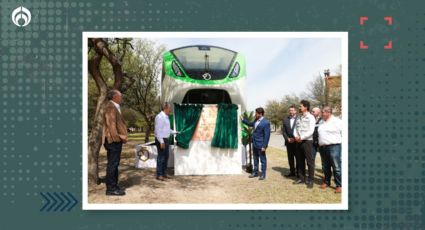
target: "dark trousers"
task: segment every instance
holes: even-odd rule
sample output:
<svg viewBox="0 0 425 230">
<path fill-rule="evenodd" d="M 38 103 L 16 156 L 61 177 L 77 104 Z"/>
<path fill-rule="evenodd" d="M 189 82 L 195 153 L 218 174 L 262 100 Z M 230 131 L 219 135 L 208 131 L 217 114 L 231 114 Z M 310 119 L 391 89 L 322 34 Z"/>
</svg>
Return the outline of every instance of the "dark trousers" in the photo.
<svg viewBox="0 0 425 230">
<path fill-rule="evenodd" d="M 305 166 L 307 161 L 308 173 L 308 179 L 309 181 L 313 181 L 314 177 L 315 163 L 313 159 L 312 151 L 313 149 L 313 141 L 309 140 L 305 140 L 300 143 L 297 144 L 297 167 L 299 176 L 301 180 L 305 180 Z"/>
<path fill-rule="evenodd" d="M 261 149 L 257 148 L 253 148 L 254 166 L 253 173 L 254 175 L 258 175 L 259 169 L 259 161 L 261 161 L 261 170 L 262 174 L 261 175 L 265 177 L 266 175 L 267 161 L 265 152 L 262 152 Z"/>
<path fill-rule="evenodd" d="M 164 139 L 165 148 L 163 149 L 160 148 L 160 143 L 157 138 L 155 138 L 155 142 L 157 149 L 158 153 L 157 160 L 157 164 L 156 173 L 157 177 L 162 176 L 166 176 L 166 172 L 168 163 L 169 155 L 169 142 L 168 138 L 164 138 L 163 141 Z"/>
<path fill-rule="evenodd" d="M 332 170 L 333 172 L 334 179 L 335 181 L 336 187 L 341 187 L 341 144 L 335 144 L 333 145 L 329 145 L 321 146 L 321 148 L 323 152 L 324 157 L 324 161 L 322 162 L 323 166 L 323 170 L 325 175 L 325 181 L 329 186 L 330 184 L 331 177 L 332 175 Z"/>
<path fill-rule="evenodd" d="M 312 155 L 313 161 L 315 161 L 317 153 L 319 150 L 319 146 L 318 145 L 314 145 L 313 143 L 312 151 Z"/>
<path fill-rule="evenodd" d="M 296 160 L 296 143 L 287 143 L 286 146 L 288 161 L 290 169 L 290 173 L 292 174 L 296 174 L 295 162 Z"/>
<path fill-rule="evenodd" d="M 108 191 L 112 191 L 118 189 L 118 170 L 122 148 L 122 142 L 113 142 L 109 144 L 106 139 L 104 145 L 104 146 L 107 151 L 107 158 L 106 179 L 106 186 Z"/>
</svg>

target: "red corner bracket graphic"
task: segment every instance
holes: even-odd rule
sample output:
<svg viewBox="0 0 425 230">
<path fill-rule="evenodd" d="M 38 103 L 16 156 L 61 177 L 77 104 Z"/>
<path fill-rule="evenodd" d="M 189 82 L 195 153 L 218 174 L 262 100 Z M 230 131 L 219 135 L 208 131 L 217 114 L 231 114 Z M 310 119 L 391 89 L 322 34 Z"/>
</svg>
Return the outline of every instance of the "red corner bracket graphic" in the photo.
<svg viewBox="0 0 425 230">
<path fill-rule="evenodd" d="M 360 16 L 359 20 L 359 24 L 362 26 L 364 26 L 366 21 L 369 19 L 368 16 Z M 389 26 L 392 26 L 393 22 L 393 17 L 391 16 L 385 16 L 384 19 L 387 23 L 385 23 Z M 392 40 L 389 40 L 387 44 L 384 45 L 384 49 L 388 50 L 393 48 L 393 44 Z M 359 48 L 362 49 L 368 49 L 368 44 L 367 46 L 364 40 L 361 40 L 360 43 Z"/>
<path fill-rule="evenodd" d="M 368 49 L 368 47 L 369 46 L 365 45 L 364 41 L 360 41 L 360 49 Z"/>
<path fill-rule="evenodd" d="M 368 19 L 368 17 L 366 16 L 361 16 L 360 19 L 360 25 L 364 25 L 365 21 L 369 20 Z"/>
<path fill-rule="evenodd" d="M 385 19 L 383 20 L 387 21 L 388 25 L 392 25 L 393 21 L 393 20 L 392 16 L 387 16 L 383 18 Z"/>
<path fill-rule="evenodd" d="M 384 45 L 384 49 L 392 49 L 392 41 L 391 40 L 386 44 L 388 45 Z"/>
</svg>

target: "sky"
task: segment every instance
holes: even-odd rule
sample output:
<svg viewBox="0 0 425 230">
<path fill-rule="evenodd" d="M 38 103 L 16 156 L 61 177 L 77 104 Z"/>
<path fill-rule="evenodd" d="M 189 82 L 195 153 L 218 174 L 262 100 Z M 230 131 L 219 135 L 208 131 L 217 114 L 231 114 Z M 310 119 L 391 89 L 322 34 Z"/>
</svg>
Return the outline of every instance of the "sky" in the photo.
<svg viewBox="0 0 425 230">
<path fill-rule="evenodd" d="M 153 38 L 153 40 L 165 45 L 168 50 L 184 46 L 193 45 L 214 45 L 236 51 L 244 55 L 246 59 L 246 69 L 247 73 L 246 86 L 246 90 L 247 110 L 253 110 L 260 106 L 265 107 L 268 100 L 274 99 L 279 100 L 286 94 L 300 94 L 305 92 L 310 81 L 319 74 L 323 75 L 324 69 L 330 69 L 332 74 L 342 62 L 342 44 L 341 39 L 337 38 L 173 38 L 169 38 Z"/>
</svg>

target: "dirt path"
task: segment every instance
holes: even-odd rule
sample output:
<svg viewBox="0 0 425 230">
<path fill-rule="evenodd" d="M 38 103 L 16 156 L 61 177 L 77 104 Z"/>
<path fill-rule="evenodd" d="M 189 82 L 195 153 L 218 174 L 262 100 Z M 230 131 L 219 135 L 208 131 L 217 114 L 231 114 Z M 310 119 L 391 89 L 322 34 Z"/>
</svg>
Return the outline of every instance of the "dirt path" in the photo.
<svg viewBox="0 0 425 230">
<path fill-rule="evenodd" d="M 134 166 L 134 155 L 132 147 L 136 143 L 131 143 L 126 145 L 123 151 L 123 158 L 120 165 L 120 173 L 119 184 L 126 188 L 126 196 L 118 197 L 105 196 L 105 185 L 103 184 L 89 188 L 88 203 L 341 203 L 341 194 L 334 194 L 334 189 L 329 188 L 325 190 L 320 189 L 319 186 L 322 177 L 319 154 L 317 154 L 316 163 L 316 170 L 315 187 L 312 189 L 307 189 L 305 185 L 292 185 L 293 179 L 286 178 L 282 175 L 288 173 L 288 167 L 286 153 L 281 149 L 270 147 L 267 153 L 268 160 L 267 179 L 261 182 L 256 178 L 252 179 L 248 178 L 248 174 L 244 172 L 238 175 L 196 176 L 175 176 L 170 180 L 163 182 L 155 179 L 155 169 L 136 169 Z M 102 150 L 101 155 L 100 163 L 101 176 L 105 175 L 105 167 L 106 161 L 105 154 Z"/>
</svg>

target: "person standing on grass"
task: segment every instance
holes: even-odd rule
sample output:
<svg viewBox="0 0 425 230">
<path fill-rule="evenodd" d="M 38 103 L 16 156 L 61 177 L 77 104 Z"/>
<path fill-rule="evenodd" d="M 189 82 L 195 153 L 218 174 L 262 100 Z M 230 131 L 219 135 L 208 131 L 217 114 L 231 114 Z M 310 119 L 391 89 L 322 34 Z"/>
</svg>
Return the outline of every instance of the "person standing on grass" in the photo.
<svg viewBox="0 0 425 230">
<path fill-rule="evenodd" d="M 338 118 L 332 115 L 332 108 L 326 105 L 322 110 L 322 116 L 324 121 L 322 125 L 318 128 L 319 138 L 319 144 L 320 148 L 323 153 L 324 160 L 322 161 L 324 174 L 325 175 L 323 183 L 320 187 L 324 189 L 330 185 L 331 177 L 333 172 L 336 188 L 335 193 L 341 193 L 341 154 L 342 132 L 342 121 Z"/>
<path fill-rule="evenodd" d="M 313 160 L 313 156 L 312 152 L 313 148 L 313 135 L 316 121 L 313 115 L 309 112 L 310 108 L 310 103 L 306 100 L 302 100 L 300 103 L 300 108 L 301 114 L 297 119 L 294 132 L 295 140 L 298 143 L 297 148 L 297 164 L 299 171 L 299 179 L 293 183 L 298 184 L 306 183 L 308 188 L 313 188 L 314 173 L 315 167 L 315 163 Z M 306 181 L 305 177 L 305 161 L 307 161 L 308 171 L 308 177 Z"/>
<path fill-rule="evenodd" d="M 166 179 L 171 179 L 166 172 L 168 163 L 169 155 L 169 146 L 170 142 L 169 138 L 171 134 L 178 134 L 178 132 L 171 130 L 170 125 L 169 115 L 171 112 L 171 105 L 166 101 L 162 106 L 162 110 L 155 118 L 155 144 L 157 148 L 158 154 L 157 158 L 156 179 L 162 181 Z"/>
<path fill-rule="evenodd" d="M 128 137 L 127 128 L 125 122 L 121 113 L 120 106 L 122 99 L 122 94 L 117 90 L 112 90 L 108 92 L 107 98 L 109 99 L 106 105 L 105 109 L 104 120 L 103 132 L 104 138 L 102 138 L 104 141 L 104 146 L 107 151 L 106 185 L 106 195 L 117 196 L 121 196 L 126 194 L 118 185 L 118 181 L 119 173 L 118 169 L 122 150 L 122 145 L 128 141 Z"/>
<path fill-rule="evenodd" d="M 321 116 L 321 112 L 320 108 L 316 107 L 315 107 L 310 111 L 312 111 L 312 115 L 314 116 L 316 123 L 315 122 L 315 127 L 313 135 L 313 148 L 312 152 L 313 156 L 313 161 L 315 161 L 317 152 L 319 150 L 318 137 L 318 128 L 323 122 L 323 120 Z"/>
<path fill-rule="evenodd" d="M 256 119 L 254 122 L 250 122 L 244 119 L 241 114 L 241 119 L 243 123 L 251 127 L 254 127 L 253 135 L 252 136 L 253 148 L 254 166 L 253 173 L 248 177 L 250 178 L 259 177 L 259 161 L 261 161 L 261 174 L 258 180 L 264 180 L 266 177 L 266 170 L 267 166 L 266 151 L 269 142 L 271 130 L 270 127 L 270 123 L 264 116 L 264 109 L 260 107 L 255 110 L 256 112 L 255 117 L 256 115 Z"/>
<path fill-rule="evenodd" d="M 284 137 L 288 160 L 289 166 L 289 170 L 290 170 L 289 174 L 286 174 L 285 177 L 294 177 L 298 175 L 297 173 L 298 173 L 296 169 L 296 144 L 293 131 L 295 126 L 295 122 L 297 118 L 297 113 L 295 105 L 291 105 L 289 108 L 289 116 L 285 118 L 283 122 L 282 133 L 283 137 Z"/>
</svg>

